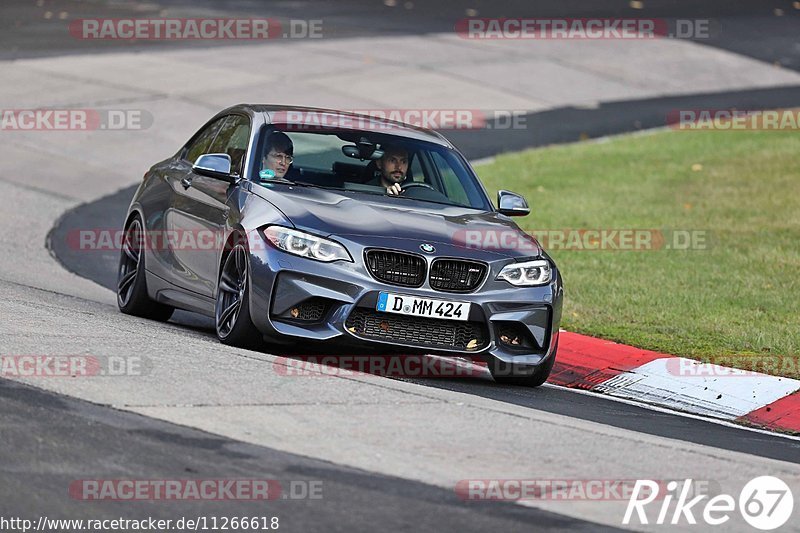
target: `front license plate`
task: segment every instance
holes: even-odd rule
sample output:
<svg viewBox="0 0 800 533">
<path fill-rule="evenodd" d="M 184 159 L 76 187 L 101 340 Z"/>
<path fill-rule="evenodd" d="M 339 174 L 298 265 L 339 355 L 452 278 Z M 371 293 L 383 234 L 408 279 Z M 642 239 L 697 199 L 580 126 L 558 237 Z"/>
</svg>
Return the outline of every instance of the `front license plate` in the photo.
<svg viewBox="0 0 800 533">
<path fill-rule="evenodd" d="M 381 292 L 376 307 L 377 311 L 424 317 L 454 320 L 467 321 L 469 316 L 470 302 L 458 302 L 418 297 Z"/>
</svg>

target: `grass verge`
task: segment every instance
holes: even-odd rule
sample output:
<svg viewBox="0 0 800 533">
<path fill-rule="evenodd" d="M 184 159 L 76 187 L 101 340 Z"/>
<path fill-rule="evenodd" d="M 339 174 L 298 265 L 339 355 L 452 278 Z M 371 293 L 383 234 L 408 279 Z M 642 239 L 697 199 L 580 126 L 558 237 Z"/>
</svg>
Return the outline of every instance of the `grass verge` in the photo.
<svg viewBox="0 0 800 533">
<path fill-rule="evenodd" d="M 501 187 L 527 196 L 532 215 L 516 220 L 524 230 L 546 236 L 543 243 L 562 269 L 566 293 L 562 326 L 566 329 L 657 351 L 800 379 L 800 133 L 793 131 L 662 131 L 644 135 L 623 136 L 604 141 L 550 147 L 500 156 L 476 169 L 494 198 Z M 658 230 L 665 240 L 658 250 L 599 250 L 575 249 L 588 242 L 568 241 L 580 230 Z M 676 249 L 689 237 L 690 249 Z M 566 236 L 562 244 L 555 239 Z"/>
</svg>

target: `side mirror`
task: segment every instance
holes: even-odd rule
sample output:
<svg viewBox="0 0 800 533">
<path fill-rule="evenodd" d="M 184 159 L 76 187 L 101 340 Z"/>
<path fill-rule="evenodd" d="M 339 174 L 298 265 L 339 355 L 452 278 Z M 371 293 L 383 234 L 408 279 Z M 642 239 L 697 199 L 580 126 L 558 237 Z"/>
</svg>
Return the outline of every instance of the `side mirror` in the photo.
<svg viewBox="0 0 800 533">
<path fill-rule="evenodd" d="M 231 159 L 228 154 L 220 153 L 214 154 L 205 154 L 200 156 L 194 164 L 192 168 L 195 173 L 201 175 L 233 183 L 237 177 L 231 174 Z"/>
<path fill-rule="evenodd" d="M 527 202 L 523 196 L 506 190 L 499 190 L 497 198 L 498 210 L 501 214 L 508 216 L 525 216 L 531 213 Z"/>
</svg>

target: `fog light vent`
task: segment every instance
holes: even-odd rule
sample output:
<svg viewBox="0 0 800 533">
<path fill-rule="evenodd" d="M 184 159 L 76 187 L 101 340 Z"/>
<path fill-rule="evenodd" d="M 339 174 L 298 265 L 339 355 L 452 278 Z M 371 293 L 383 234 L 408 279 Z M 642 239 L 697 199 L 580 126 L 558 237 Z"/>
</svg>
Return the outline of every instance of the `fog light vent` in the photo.
<svg viewBox="0 0 800 533">
<path fill-rule="evenodd" d="M 328 308 L 328 300 L 321 298 L 310 298 L 290 308 L 279 316 L 283 318 L 306 322 L 318 322 L 322 320 Z"/>
<path fill-rule="evenodd" d="M 496 339 L 498 343 L 505 347 L 513 349 L 524 349 L 528 350 L 541 348 L 524 325 L 513 322 L 497 322 L 495 326 Z"/>
</svg>

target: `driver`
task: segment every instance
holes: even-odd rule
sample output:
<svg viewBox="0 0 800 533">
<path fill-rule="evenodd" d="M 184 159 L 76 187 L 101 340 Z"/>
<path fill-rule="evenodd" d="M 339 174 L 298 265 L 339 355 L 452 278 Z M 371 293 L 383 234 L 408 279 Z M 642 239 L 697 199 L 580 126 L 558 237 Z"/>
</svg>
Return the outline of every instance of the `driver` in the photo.
<svg viewBox="0 0 800 533">
<path fill-rule="evenodd" d="M 284 178 L 290 167 L 293 161 L 293 144 L 290 138 L 285 133 L 278 131 L 274 131 L 269 134 L 266 142 L 262 164 L 262 169 L 259 175 L 263 179 L 277 178 L 279 179 Z"/>
<path fill-rule="evenodd" d="M 405 148 L 398 146 L 387 145 L 383 147 L 383 156 L 375 162 L 378 170 L 376 177 L 367 183 L 367 185 L 380 186 L 384 187 L 388 195 L 398 195 L 402 192 L 401 185 L 405 180 L 409 165 L 409 153 Z"/>
</svg>

